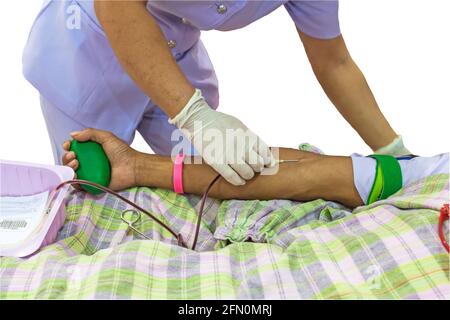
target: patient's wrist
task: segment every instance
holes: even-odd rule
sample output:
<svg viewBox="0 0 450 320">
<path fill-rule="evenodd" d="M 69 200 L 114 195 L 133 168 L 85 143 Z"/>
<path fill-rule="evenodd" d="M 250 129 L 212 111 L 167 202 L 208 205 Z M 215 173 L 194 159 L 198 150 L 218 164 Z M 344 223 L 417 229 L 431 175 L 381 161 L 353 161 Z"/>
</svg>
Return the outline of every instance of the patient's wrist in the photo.
<svg viewBox="0 0 450 320">
<path fill-rule="evenodd" d="M 156 187 L 171 189 L 172 187 L 172 165 L 171 158 L 157 155 L 142 153 L 140 152 L 137 157 L 136 161 L 135 174 L 136 186 Z"/>
<path fill-rule="evenodd" d="M 144 165 L 145 159 L 146 154 L 139 152 L 138 153 L 136 157 L 135 168 L 134 167 L 135 180 L 136 186 L 144 186 L 145 184 L 142 178 L 143 174 L 143 171 L 145 171 Z"/>
</svg>

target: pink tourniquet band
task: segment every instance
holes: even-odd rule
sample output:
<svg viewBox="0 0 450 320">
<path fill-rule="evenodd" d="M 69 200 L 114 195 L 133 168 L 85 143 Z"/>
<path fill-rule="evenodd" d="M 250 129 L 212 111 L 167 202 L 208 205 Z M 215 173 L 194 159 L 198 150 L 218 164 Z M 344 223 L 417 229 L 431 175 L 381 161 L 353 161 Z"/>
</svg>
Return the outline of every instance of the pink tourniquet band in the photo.
<svg viewBox="0 0 450 320">
<path fill-rule="evenodd" d="M 173 181 L 174 191 L 178 194 L 184 194 L 183 183 L 183 164 L 185 156 L 184 154 L 178 154 L 176 157 L 174 164 L 173 173 Z"/>
</svg>

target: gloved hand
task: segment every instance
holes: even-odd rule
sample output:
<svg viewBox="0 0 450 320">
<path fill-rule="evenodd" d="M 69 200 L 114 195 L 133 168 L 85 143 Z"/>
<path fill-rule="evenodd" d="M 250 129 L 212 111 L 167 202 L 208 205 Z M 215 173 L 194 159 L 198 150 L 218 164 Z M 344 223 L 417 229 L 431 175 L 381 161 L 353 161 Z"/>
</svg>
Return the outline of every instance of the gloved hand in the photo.
<svg viewBox="0 0 450 320">
<path fill-rule="evenodd" d="M 376 154 L 389 155 L 396 156 L 400 156 L 411 155 L 412 153 L 404 146 L 402 136 L 399 135 L 396 139 L 395 139 L 388 145 L 379 149 L 374 152 Z"/>
<path fill-rule="evenodd" d="M 265 166 L 273 166 L 275 162 L 274 158 L 268 146 L 256 135 L 247 128 L 241 121 L 234 117 L 211 109 L 203 97 L 200 90 L 196 89 L 195 93 L 187 104 L 179 114 L 168 122 L 174 124 L 182 130 L 203 158 L 207 164 L 211 166 L 222 176 L 229 182 L 234 185 L 244 185 L 245 181 L 254 177 L 255 172 L 261 172 Z"/>
</svg>

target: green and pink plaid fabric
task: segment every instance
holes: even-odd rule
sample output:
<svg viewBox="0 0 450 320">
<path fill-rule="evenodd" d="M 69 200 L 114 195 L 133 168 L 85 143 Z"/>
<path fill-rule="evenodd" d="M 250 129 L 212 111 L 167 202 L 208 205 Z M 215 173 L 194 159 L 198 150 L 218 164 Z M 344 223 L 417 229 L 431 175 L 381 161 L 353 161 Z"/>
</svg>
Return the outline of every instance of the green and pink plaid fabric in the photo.
<svg viewBox="0 0 450 320">
<path fill-rule="evenodd" d="M 68 197 L 66 224 L 59 234 L 57 242 L 26 259 L 0 258 L 0 299 L 260 299 L 450 299 L 449 258 L 437 236 L 437 225 L 440 207 L 449 200 L 449 175 L 436 175 L 403 189 L 389 199 L 351 211 L 338 204 L 321 200 L 304 203 L 280 200 L 266 201 L 208 201 L 196 252 L 178 247 L 168 233 L 144 215 L 138 225 L 139 230 L 154 240 L 144 240 L 128 230 L 120 215 L 128 206 L 111 196 L 93 197 L 74 190 Z M 122 193 L 128 198 L 149 209 L 180 233 L 188 243 L 192 243 L 199 199 L 194 196 L 180 196 L 166 190 L 146 188 L 135 188 Z"/>
</svg>

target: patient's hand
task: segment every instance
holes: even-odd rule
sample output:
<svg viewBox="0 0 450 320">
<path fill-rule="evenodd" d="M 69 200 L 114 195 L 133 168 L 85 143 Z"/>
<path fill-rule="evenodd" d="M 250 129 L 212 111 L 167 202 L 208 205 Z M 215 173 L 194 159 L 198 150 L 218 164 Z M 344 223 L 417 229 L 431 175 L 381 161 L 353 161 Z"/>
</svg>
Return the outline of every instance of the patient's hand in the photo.
<svg viewBox="0 0 450 320">
<path fill-rule="evenodd" d="M 75 140 L 82 141 L 87 141 L 91 140 L 101 144 L 111 164 L 111 177 L 110 188 L 114 190 L 122 190 L 127 188 L 136 186 L 136 162 L 137 158 L 140 153 L 130 147 L 124 142 L 110 132 L 94 129 L 87 129 L 82 131 L 72 133 L 71 135 Z M 79 163 L 74 152 L 70 151 L 70 141 L 66 141 L 63 145 L 64 150 L 67 151 L 64 155 L 62 159 L 63 164 L 70 167 L 75 171 L 78 169 Z"/>
</svg>

